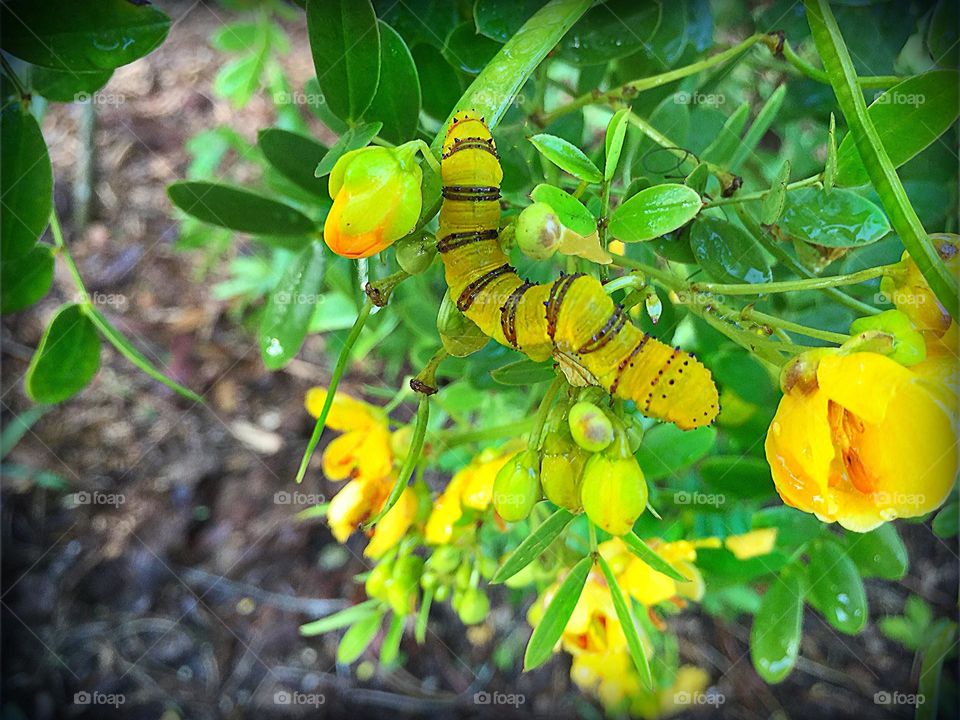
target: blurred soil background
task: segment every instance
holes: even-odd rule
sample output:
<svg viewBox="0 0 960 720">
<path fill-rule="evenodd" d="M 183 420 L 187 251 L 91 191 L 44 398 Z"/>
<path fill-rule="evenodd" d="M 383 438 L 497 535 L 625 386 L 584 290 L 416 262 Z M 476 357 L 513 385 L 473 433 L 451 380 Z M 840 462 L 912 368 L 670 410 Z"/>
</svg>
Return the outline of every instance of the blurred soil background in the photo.
<svg viewBox="0 0 960 720">
<path fill-rule="evenodd" d="M 310 385 L 327 383 L 330 367 L 320 338 L 310 338 L 300 358 L 282 373 L 267 372 L 254 338 L 209 291 L 227 270 L 217 266 L 199 283 L 202 255 L 173 250 L 178 228 L 164 187 L 182 177 L 189 159 L 184 142 L 199 132 L 227 122 L 249 140 L 272 123 L 272 103 L 257 97 L 239 114 L 209 89 L 225 58 L 210 47 L 208 36 L 231 17 L 219 6 L 188 2 L 159 2 L 175 21 L 167 42 L 148 57 L 116 72 L 96 109 L 94 197 L 87 226 L 78 228 L 73 184 L 82 153 L 81 106 L 53 105 L 42 124 L 54 165 L 56 205 L 81 272 L 105 313 L 150 357 L 206 400 L 195 406 L 152 381 L 105 345 L 100 374 L 79 396 L 45 413 L 7 459 L 38 471 L 31 477 L 2 479 L 3 719 L 122 718 L 425 717 L 598 717 L 601 713 L 570 689 L 568 656 L 559 655 L 541 671 L 521 676 L 519 659 L 499 669 L 494 651 L 519 656 L 526 638 L 525 608 L 497 602 L 487 624 L 465 631 L 447 606 L 434 606 L 428 640 L 422 648 L 405 638 L 406 669 L 383 675 L 368 661 L 347 669 L 334 663 L 337 635 L 300 638 L 298 625 L 364 597 L 352 578 L 367 567 L 359 537 L 340 547 L 321 522 L 297 522 L 292 480 L 312 425 L 301 400 Z M 775 717 L 912 717 L 913 707 L 875 705 L 875 692 L 914 692 L 918 672 L 912 653 L 878 633 L 876 618 L 901 613 L 908 590 L 923 596 L 939 615 L 954 615 L 959 563 L 956 544 L 941 541 L 924 525 L 899 525 L 914 564 L 903 585 L 868 580 L 871 622 L 861 637 L 841 637 L 807 610 L 799 668 L 781 686 L 767 687 L 753 671 L 748 654 L 749 619 L 722 624 L 693 609 L 674 619 L 683 660 L 707 668 L 725 701 L 721 707 L 696 707 L 688 715 L 752 719 Z M 2 321 L 2 414 L 5 422 L 29 408 L 21 381 L 49 316 L 76 291 L 59 262 L 53 292 L 37 305 Z M 280 60 L 298 88 L 314 73 L 304 24 L 287 24 L 293 48 Z M 523 694 L 519 707 L 475 705 L 475 691 Z M 314 470 L 298 491 L 330 497 L 337 490 Z M 76 704 L 75 694 L 123 694 L 118 707 Z M 356 368 L 343 387 L 377 381 L 376 366 Z M 60 476 L 67 487 L 50 488 L 41 470 Z M 78 491 L 99 501 L 77 505 Z M 331 135 L 317 124 L 317 137 L 328 143 Z M 297 692 L 305 702 L 283 702 Z M 231 252 L 248 252 L 241 242 Z"/>
</svg>

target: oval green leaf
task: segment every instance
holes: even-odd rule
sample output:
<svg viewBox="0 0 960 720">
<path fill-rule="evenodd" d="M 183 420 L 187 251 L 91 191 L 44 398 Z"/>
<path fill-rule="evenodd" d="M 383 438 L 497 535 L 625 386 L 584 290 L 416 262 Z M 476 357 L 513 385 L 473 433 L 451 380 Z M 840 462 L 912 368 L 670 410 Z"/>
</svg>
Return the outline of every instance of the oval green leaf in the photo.
<svg viewBox="0 0 960 720">
<path fill-rule="evenodd" d="M 625 242 L 636 242 L 650 240 L 664 235 L 684 225 L 695 217 L 700 211 L 702 204 L 699 194 L 687 186 L 678 184 L 661 184 L 646 189 L 631 197 L 615 209 L 610 220 L 609 230 L 613 237 Z"/>
<path fill-rule="evenodd" d="M 712 448 L 716 439 L 716 431 L 713 427 L 707 426 L 688 431 L 681 430 L 674 424 L 664 423 L 656 426 L 646 433 L 641 446 L 637 454 L 637 458 L 647 479 L 652 481 L 672 476 L 678 471 L 704 457 Z"/>
<path fill-rule="evenodd" d="M 306 7 L 308 33 L 317 79 L 329 109 L 340 119 L 350 122 L 357 120 L 370 105 L 377 91 L 381 68 L 381 42 L 377 18 L 370 0 L 307 0 Z"/>
<path fill-rule="evenodd" d="M 48 224 L 52 206 L 52 169 L 44 139 L 36 119 L 17 103 L 12 103 L 2 110 L 0 117 L 0 185 L 2 189 L 2 207 L 0 211 L 0 256 L 5 262 L 25 256 L 35 245 L 37 240 Z"/>
<path fill-rule="evenodd" d="M 374 99 L 365 113 L 365 117 L 381 121 L 383 125 L 381 136 L 396 144 L 412 139 L 417 128 L 421 104 L 421 89 L 416 65 L 408 47 L 401 36 L 387 24 L 379 21 L 381 44 L 381 78 Z"/>
<path fill-rule="evenodd" d="M 499 43 L 506 43 L 536 10 L 543 6 L 543 0 L 477 0 L 473 9 L 473 14 L 477 32 Z"/>
<path fill-rule="evenodd" d="M 307 235 L 317 231 L 314 221 L 293 207 L 240 188 L 203 181 L 181 181 L 168 186 L 168 194 L 174 204 L 186 213 L 202 221 L 241 232 L 257 235 Z"/>
<path fill-rule="evenodd" d="M 614 177 L 622 151 L 630 112 L 628 107 L 615 112 L 608 124 L 605 139 L 605 154 L 604 179 L 609 182 Z"/>
<path fill-rule="evenodd" d="M 68 72 L 88 72 L 114 69 L 144 56 L 162 43 L 170 27 L 170 18 L 150 4 L 135 3 L 128 0 L 102 0 L 78 3 L 73 0 L 48 0 L 42 3 L 31 0 L 11 0 L 0 4 L 0 43 L 5 51 L 32 64 Z"/>
<path fill-rule="evenodd" d="M 365 123 L 349 129 L 344 133 L 322 158 L 315 168 L 314 176 L 318 178 L 328 175 L 341 157 L 350 151 L 367 146 L 370 142 L 381 130 L 383 124 L 379 122 Z"/>
<path fill-rule="evenodd" d="M 836 189 L 829 193 L 813 188 L 801 188 L 787 194 L 787 199 L 779 226 L 785 233 L 801 240 L 822 246 L 836 248 L 859 247 L 876 242 L 890 232 L 890 225 L 885 214 L 878 206 L 850 190 Z"/>
<path fill-rule="evenodd" d="M 770 190 L 762 197 L 760 217 L 763 224 L 768 225 L 774 225 L 782 214 L 786 200 L 786 187 L 789 181 L 791 166 L 790 160 L 784 160 Z"/>
<path fill-rule="evenodd" d="M 92 72 L 80 72 L 56 70 L 38 66 L 30 67 L 29 80 L 31 91 L 49 100 L 57 102 L 78 102 L 88 100 L 92 94 L 101 89 L 112 78 L 113 70 L 107 70 Z"/>
<path fill-rule="evenodd" d="M 530 141 L 545 158 L 565 171 L 583 181 L 597 183 L 603 181 L 603 175 L 593 162 L 578 148 L 568 141 L 553 135 L 542 133 L 529 137 Z"/>
<path fill-rule="evenodd" d="M 904 577 L 910 564 L 907 550 L 894 525 L 886 523 L 870 532 L 861 534 L 847 533 L 847 553 L 856 565 L 863 577 L 875 577 L 890 580 L 898 580 Z"/>
<path fill-rule="evenodd" d="M 609 0 L 592 8 L 564 37 L 559 47 L 559 55 L 578 67 L 598 65 L 630 55 L 642 49 L 653 37 L 661 21 L 661 8 L 659 3 L 636 2 L 636 0 Z"/>
<path fill-rule="evenodd" d="M 808 570 L 809 584 L 807 599 L 835 629 L 846 634 L 856 634 L 864 627 L 868 615 L 866 595 L 862 579 L 854 561 L 834 542 L 819 542 L 812 544 L 808 552 L 809 562 Z"/>
<path fill-rule="evenodd" d="M 268 161 L 278 172 L 301 188 L 325 200 L 329 199 L 326 180 L 316 178 L 314 170 L 328 152 L 327 148 L 309 137 L 278 128 L 262 129 L 258 134 L 258 146 Z"/>
<path fill-rule="evenodd" d="M 772 494 L 774 487 L 769 466 L 766 461 L 756 457 L 731 455 L 719 455 L 706 458 L 701 462 L 698 469 L 709 492 L 714 492 L 738 498 L 755 499 L 767 497 Z"/>
<path fill-rule="evenodd" d="M 894 167 L 899 167 L 930 145 L 954 123 L 960 113 L 960 72 L 953 70 L 936 70 L 904 80 L 878 95 L 866 110 Z M 857 151 L 852 132 L 843 138 L 838 149 L 835 182 L 838 186 L 857 186 L 869 183 L 869 177 Z"/>
<path fill-rule="evenodd" d="M 100 367 L 100 341 L 93 323 L 78 304 L 68 304 L 61 308 L 48 326 L 30 363 L 25 380 L 25 388 L 28 395 L 35 403 L 54 404 L 64 401 L 78 392 L 89 383 Z"/>
<path fill-rule="evenodd" d="M 577 233 L 586 236 L 596 231 L 596 219 L 580 201 L 568 192 L 554 186 L 545 184 L 538 184 L 531 193 L 531 198 L 537 202 L 544 202 L 552 208 L 559 218 L 562 224 Z"/>
<path fill-rule="evenodd" d="M 385 611 L 381 609 L 371 614 L 362 617 L 353 624 L 346 632 L 338 645 L 336 657 L 337 662 L 341 664 L 349 664 L 355 661 L 371 643 L 379 630 Z"/>
<path fill-rule="evenodd" d="M 445 40 L 442 52 L 443 56 L 450 65 L 472 75 L 479 74 L 489 62 L 497 53 L 501 46 L 497 43 L 482 35 L 478 34 L 472 22 L 463 22 L 451 30 Z"/>
<path fill-rule="evenodd" d="M 4 260 L 0 266 L 0 313 L 5 315 L 20 310 L 33 304 L 46 295 L 52 283 L 54 267 L 54 257 L 50 248 L 38 245 L 33 247 L 27 254 L 14 260 Z"/>
<path fill-rule="evenodd" d="M 504 561 L 498 569 L 491 580 L 492 585 L 502 583 L 517 574 L 540 556 L 560 534 L 574 516 L 565 509 L 561 508 L 556 511 L 527 536 Z"/>
<path fill-rule="evenodd" d="M 569 620 L 578 601 L 592 565 L 592 558 L 588 556 L 580 560 L 571 570 L 558 589 L 531 636 L 524 655 L 524 670 L 528 671 L 540 666 L 551 656 L 554 646 L 560 638 Z"/>
<path fill-rule="evenodd" d="M 447 117 L 460 96 L 462 90 L 457 73 L 436 47 L 426 44 L 419 44 L 412 48 L 411 52 L 415 62 L 421 87 L 421 97 L 424 111 L 432 117 L 439 120 Z"/>
<path fill-rule="evenodd" d="M 313 242 L 290 263 L 267 302 L 260 325 L 259 340 L 263 361 L 268 369 L 277 370 L 285 366 L 299 352 L 307 333 L 323 288 L 325 261 L 324 246 L 318 242 Z"/>
<path fill-rule="evenodd" d="M 772 278 L 772 272 L 762 251 L 753 236 L 740 226 L 721 218 L 701 216 L 692 225 L 690 235 L 691 248 L 701 267 L 714 279 L 722 282 L 727 281 L 737 283 L 760 283 L 769 282 Z"/>
<path fill-rule="evenodd" d="M 304 636 L 315 636 L 351 625 L 358 620 L 372 614 L 376 613 L 379 603 L 376 599 L 371 599 L 351 606 L 332 614 L 314 621 L 301 625 L 299 629 L 300 634 Z"/>
<path fill-rule="evenodd" d="M 529 359 L 525 359 L 507 364 L 495 369 L 490 372 L 491 378 L 499 384 L 511 386 L 526 386 L 552 380 L 555 376 L 552 362 L 537 363 Z"/>
<path fill-rule="evenodd" d="M 761 600 L 760 607 L 754 618 L 750 638 L 750 653 L 753 664 L 759 675 L 767 682 L 773 684 L 779 683 L 789 675 L 795 665 L 799 649 L 801 636 L 803 603 L 803 584 L 801 574 L 796 568 L 788 566 L 782 570 L 778 578 L 772 580 Z"/>
</svg>

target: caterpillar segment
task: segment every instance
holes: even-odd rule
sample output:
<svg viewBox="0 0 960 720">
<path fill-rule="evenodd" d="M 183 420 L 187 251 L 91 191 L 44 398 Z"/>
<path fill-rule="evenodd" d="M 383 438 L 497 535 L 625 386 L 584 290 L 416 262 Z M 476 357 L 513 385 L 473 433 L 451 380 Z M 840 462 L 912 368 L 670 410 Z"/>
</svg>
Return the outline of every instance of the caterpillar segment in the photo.
<svg viewBox="0 0 960 720">
<path fill-rule="evenodd" d="M 442 152 L 443 203 L 440 212 L 437 248 L 443 260 L 447 283 L 459 309 L 489 337 L 538 361 L 555 358 L 570 378 L 572 373 L 610 392 L 613 396 L 634 401 L 645 415 L 672 422 L 685 430 L 712 423 L 719 411 L 718 393 L 709 371 L 691 354 L 669 346 L 640 331 L 604 291 L 598 279 L 582 274 L 562 275 L 552 283 L 534 284 L 519 277 L 498 242 L 502 172 L 493 138 L 483 118 L 468 110 L 452 117 Z"/>
</svg>

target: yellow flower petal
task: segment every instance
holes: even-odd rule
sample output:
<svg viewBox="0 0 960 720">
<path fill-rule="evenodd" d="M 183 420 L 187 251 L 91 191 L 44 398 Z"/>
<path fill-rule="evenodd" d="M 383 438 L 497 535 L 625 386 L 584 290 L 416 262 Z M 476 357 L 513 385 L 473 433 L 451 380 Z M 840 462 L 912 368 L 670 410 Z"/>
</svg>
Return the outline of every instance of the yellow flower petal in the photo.
<svg viewBox="0 0 960 720">
<path fill-rule="evenodd" d="M 751 531 L 743 534 L 728 536 L 723 543 L 734 555 L 737 559 L 744 560 L 754 557 L 769 554 L 775 547 L 777 532 L 777 528 L 765 528 Z"/>
<path fill-rule="evenodd" d="M 411 525 L 416 515 L 418 506 L 416 494 L 411 487 L 406 487 L 394 507 L 376 524 L 373 535 L 364 552 L 365 556 L 375 559 L 379 559 L 402 539 Z"/>
<path fill-rule="evenodd" d="M 328 523 L 334 536 L 339 543 L 344 543 L 360 524 L 373 515 L 374 509 L 383 499 L 382 483 L 378 480 L 368 479 L 356 479 L 346 484 L 333 498 L 328 509 L 327 516 Z"/>
<path fill-rule="evenodd" d="M 326 426 L 335 431 L 344 432 L 366 429 L 371 425 L 381 421 L 372 411 L 371 406 L 342 392 L 338 392 L 335 396 L 326 420 Z M 314 387 L 307 391 L 305 402 L 306 409 L 315 418 L 319 416 L 327 396 L 327 389 L 318 387 Z"/>
</svg>

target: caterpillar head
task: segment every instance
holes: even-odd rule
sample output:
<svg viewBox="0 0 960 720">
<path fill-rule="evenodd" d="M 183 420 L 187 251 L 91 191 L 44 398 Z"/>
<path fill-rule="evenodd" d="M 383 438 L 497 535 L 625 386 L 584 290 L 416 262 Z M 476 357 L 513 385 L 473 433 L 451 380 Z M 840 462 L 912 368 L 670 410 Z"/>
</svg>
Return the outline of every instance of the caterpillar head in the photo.
<svg viewBox="0 0 960 720">
<path fill-rule="evenodd" d="M 484 117 L 474 110 L 470 109 L 455 113 L 448 126 L 443 146 L 443 151 L 446 155 L 458 143 L 471 140 L 487 143 L 493 148 L 493 140 Z"/>
</svg>

